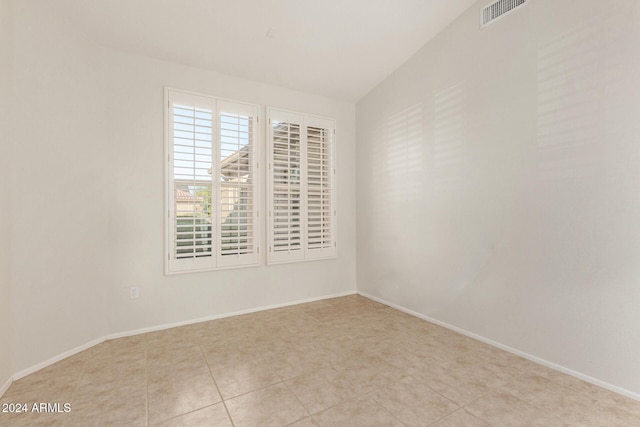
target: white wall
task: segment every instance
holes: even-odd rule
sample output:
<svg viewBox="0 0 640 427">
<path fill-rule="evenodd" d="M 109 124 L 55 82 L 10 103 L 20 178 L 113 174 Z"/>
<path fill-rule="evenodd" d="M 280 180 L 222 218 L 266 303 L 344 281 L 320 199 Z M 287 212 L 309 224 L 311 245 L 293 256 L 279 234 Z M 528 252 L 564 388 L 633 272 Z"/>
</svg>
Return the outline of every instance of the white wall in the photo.
<svg viewBox="0 0 640 427">
<path fill-rule="evenodd" d="M 0 393 L 3 386 L 8 380 L 13 372 L 12 367 L 11 311 L 11 296 L 9 262 L 10 246 L 10 232 L 9 223 L 10 213 L 9 176 L 8 169 L 10 165 L 8 161 L 11 141 L 8 116 L 8 103 L 0 101 Z M 8 99 L 10 84 L 11 21 L 10 17 L 11 9 L 10 0 L 0 0 L 0 99 Z"/>
<path fill-rule="evenodd" d="M 12 347 L 2 354 L 11 353 L 15 373 L 105 335 L 335 294 L 355 291 L 355 105 L 143 57 L 118 52 L 97 44 L 70 23 L 57 20 L 37 1 L 14 1 L 14 75 L 11 119 L 15 127 L 14 149 L 10 159 L 11 237 L 13 244 L 10 257 L 12 288 L 11 302 L 13 331 Z M 337 118 L 338 148 L 339 258 L 331 260 L 165 277 L 163 273 L 164 180 L 163 125 L 163 92 L 165 86 Z M 132 301 L 127 290 L 131 286 L 140 286 L 140 298 Z M 0 358 L 0 382 L 6 367 Z M 5 296 L 4 276 L 0 296 Z"/>
<path fill-rule="evenodd" d="M 112 174 L 110 179 L 114 197 L 110 204 L 113 280 L 110 284 L 113 298 L 109 311 L 110 331 L 118 332 L 329 295 L 355 291 L 355 105 L 202 70 L 125 53 L 109 51 L 107 55 L 109 82 L 109 119 Z M 337 139 L 339 230 L 339 255 L 337 259 L 266 267 L 266 224 L 262 222 L 263 243 L 261 249 L 263 267 L 163 277 L 163 228 L 164 224 L 163 203 L 163 107 L 164 85 L 219 97 L 334 117 L 337 121 Z M 140 286 L 140 298 L 135 300 L 129 298 L 129 286 Z M 265 218 L 263 208 L 260 217 Z M 264 159 L 261 163 L 264 172 Z"/>
<path fill-rule="evenodd" d="M 110 247 L 108 224 L 110 183 L 107 179 L 109 144 L 105 115 L 106 75 L 100 50 L 93 44 L 73 33 L 65 23 L 55 21 L 40 7 L 39 2 L 14 1 L 13 96 L 10 103 L 14 130 L 10 192 L 12 205 L 11 228 L 11 263 L 13 327 L 13 369 L 19 371 L 104 335 L 108 331 L 104 304 L 112 278 L 107 263 Z"/>
<path fill-rule="evenodd" d="M 537 0 L 482 31 L 478 28 L 480 1 L 357 104 L 358 164 L 358 290 L 380 298 L 635 393 L 640 393 L 640 333 L 640 262 L 640 144 L 640 78 L 640 3 L 633 0 L 609 1 L 606 9 L 596 0 L 565 1 Z"/>
</svg>

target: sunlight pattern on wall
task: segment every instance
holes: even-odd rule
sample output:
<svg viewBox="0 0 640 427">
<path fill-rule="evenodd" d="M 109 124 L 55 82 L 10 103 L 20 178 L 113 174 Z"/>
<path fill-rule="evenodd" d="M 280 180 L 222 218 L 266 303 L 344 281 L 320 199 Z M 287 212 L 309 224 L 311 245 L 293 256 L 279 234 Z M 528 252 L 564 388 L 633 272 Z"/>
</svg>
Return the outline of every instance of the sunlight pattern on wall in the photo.
<svg viewBox="0 0 640 427">
<path fill-rule="evenodd" d="M 423 130 L 423 109 L 421 103 L 390 116 L 382 122 L 374 133 L 372 153 L 372 177 L 373 189 L 376 193 L 372 215 L 375 233 L 374 239 L 379 242 L 391 242 L 399 237 L 399 233 L 406 225 L 407 204 L 414 203 L 423 198 L 423 157 L 422 152 Z"/>
<path fill-rule="evenodd" d="M 464 183 L 465 136 L 464 113 L 464 84 L 458 84 L 435 94 L 434 99 L 433 126 L 433 141 L 432 156 L 435 190 L 440 191 L 451 191 L 459 189 Z"/>
<path fill-rule="evenodd" d="M 422 197 L 423 180 L 421 175 L 423 166 L 422 145 L 422 118 L 423 114 L 421 105 L 417 105 L 388 117 L 387 124 L 385 167 L 389 182 L 393 190 L 391 196 L 394 201 L 399 202 L 418 200 Z"/>
<path fill-rule="evenodd" d="M 624 62 L 619 38 L 622 15 L 612 14 L 608 16 L 596 16 L 542 44 L 538 49 L 537 110 L 537 147 L 539 157 L 537 175 L 540 181 L 568 181 L 602 175 L 605 160 L 600 151 L 600 144 L 607 139 L 607 135 L 619 128 L 621 97 L 624 92 L 624 85 L 620 85 L 621 66 Z"/>
</svg>

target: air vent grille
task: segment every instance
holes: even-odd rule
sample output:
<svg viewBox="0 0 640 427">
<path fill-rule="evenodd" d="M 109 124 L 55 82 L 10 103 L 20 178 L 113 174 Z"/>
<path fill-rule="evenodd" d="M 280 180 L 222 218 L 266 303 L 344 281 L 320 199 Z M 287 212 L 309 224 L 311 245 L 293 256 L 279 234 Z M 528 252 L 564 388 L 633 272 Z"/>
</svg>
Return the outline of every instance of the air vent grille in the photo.
<svg viewBox="0 0 640 427">
<path fill-rule="evenodd" d="M 528 0 L 498 0 L 484 7 L 481 11 L 481 27 L 484 27 L 494 22 L 500 18 L 513 11 L 517 8 L 526 4 Z"/>
</svg>

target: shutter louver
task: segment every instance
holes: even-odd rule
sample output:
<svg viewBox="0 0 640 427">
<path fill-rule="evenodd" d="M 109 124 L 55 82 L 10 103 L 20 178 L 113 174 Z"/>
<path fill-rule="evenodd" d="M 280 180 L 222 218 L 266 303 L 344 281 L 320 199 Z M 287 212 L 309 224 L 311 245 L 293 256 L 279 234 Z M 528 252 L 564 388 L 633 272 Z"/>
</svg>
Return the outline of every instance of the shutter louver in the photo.
<svg viewBox="0 0 640 427">
<path fill-rule="evenodd" d="M 219 265 L 223 266 L 247 264 L 258 263 L 256 237 L 257 220 L 256 215 L 257 210 L 255 180 L 256 175 L 255 164 L 255 126 L 256 114 L 255 110 L 241 109 L 236 104 L 219 102 L 220 152 L 219 174 L 220 178 L 219 203 L 220 229 L 220 248 L 218 260 Z"/>
<path fill-rule="evenodd" d="M 212 164 L 213 132 L 213 109 L 209 100 L 195 97 L 174 97 L 170 102 L 170 136 L 172 152 L 172 180 L 171 184 L 173 196 L 171 236 L 172 242 L 172 259 L 184 261 L 180 264 L 194 268 L 200 268 L 210 265 L 213 252 L 212 219 L 212 178 L 209 172 Z"/>
<path fill-rule="evenodd" d="M 244 116 L 221 113 L 220 117 L 221 129 L 221 224 L 221 255 L 235 255 L 253 252 L 253 219 L 251 213 L 253 209 L 253 186 L 252 182 L 253 172 L 250 141 L 252 131 L 249 118 Z"/>
<path fill-rule="evenodd" d="M 269 232 L 270 246 L 268 256 L 268 263 L 276 263 L 335 256 L 336 251 L 335 236 L 335 197 L 333 159 L 333 135 L 334 123 L 330 120 L 273 109 L 269 109 L 270 122 L 269 135 L 269 159 L 270 163 L 269 186 L 269 203 L 270 213 Z"/>
<path fill-rule="evenodd" d="M 332 183 L 330 129 L 308 126 L 307 131 L 307 250 L 333 248 L 332 227 Z"/>
<path fill-rule="evenodd" d="M 169 220 L 167 243 L 169 255 L 166 272 L 194 271 L 226 267 L 258 264 L 257 241 L 255 174 L 255 124 L 257 110 L 255 106 L 221 101 L 205 96 L 199 96 L 167 89 L 168 106 L 167 115 L 167 135 L 169 158 L 168 178 L 169 190 L 168 204 Z"/>
<path fill-rule="evenodd" d="M 301 128 L 299 124 L 280 121 L 273 121 L 272 177 L 273 193 L 273 252 L 284 252 L 301 251 L 301 132 Z"/>
</svg>

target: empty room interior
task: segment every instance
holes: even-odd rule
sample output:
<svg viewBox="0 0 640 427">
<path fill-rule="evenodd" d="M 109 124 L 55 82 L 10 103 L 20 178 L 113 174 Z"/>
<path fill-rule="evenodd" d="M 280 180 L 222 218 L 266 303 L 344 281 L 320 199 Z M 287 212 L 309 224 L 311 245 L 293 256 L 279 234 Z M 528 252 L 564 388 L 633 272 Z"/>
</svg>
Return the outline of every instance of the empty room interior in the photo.
<svg viewBox="0 0 640 427">
<path fill-rule="evenodd" d="M 0 0 L 0 426 L 477 426 L 639 426 L 640 417 L 640 2 L 636 0 L 236 0 Z"/>
</svg>

